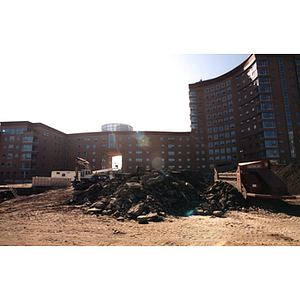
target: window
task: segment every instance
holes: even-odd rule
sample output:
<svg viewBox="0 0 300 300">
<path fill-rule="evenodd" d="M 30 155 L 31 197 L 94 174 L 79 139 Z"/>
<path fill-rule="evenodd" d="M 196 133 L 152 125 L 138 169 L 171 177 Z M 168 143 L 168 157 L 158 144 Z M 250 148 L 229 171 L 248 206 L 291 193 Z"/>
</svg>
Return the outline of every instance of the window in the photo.
<svg viewBox="0 0 300 300">
<path fill-rule="evenodd" d="M 259 124 L 260 129 L 263 128 L 275 128 L 276 126 L 275 127 L 275 122 L 271 121 L 267 122 L 263 122 Z"/>
<path fill-rule="evenodd" d="M 264 150 L 263 153 L 263 157 L 278 157 L 279 155 L 279 151 L 277 150 Z"/>
<path fill-rule="evenodd" d="M 37 143 L 38 141 L 38 137 L 32 136 L 23 136 L 22 142 L 24 143 L 28 142 L 29 143 L 33 143 L 31 142 Z"/>
<path fill-rule="evenodd" d="M 276 131 L 264 131 L 263 133 L 262 131 L 261 138 L 270 138 L 277 137 L 277 135 Z"/>
<path fill-rule="evenodd" d="M 268 69 L 266 68 L 259 68 L 257 71 L 259 75 L 268 75 L 269 73 Z"/>
<path fill-rule="evenodd" d="M 276 140 L 266 140 L 265 143 L 265 147 L 278 147 L 278 141 Z"/>
<path fill-rule="evenodd" d="M 115 134 L 109 134 L 109 148 L 115 148 Z"/>
</svg>

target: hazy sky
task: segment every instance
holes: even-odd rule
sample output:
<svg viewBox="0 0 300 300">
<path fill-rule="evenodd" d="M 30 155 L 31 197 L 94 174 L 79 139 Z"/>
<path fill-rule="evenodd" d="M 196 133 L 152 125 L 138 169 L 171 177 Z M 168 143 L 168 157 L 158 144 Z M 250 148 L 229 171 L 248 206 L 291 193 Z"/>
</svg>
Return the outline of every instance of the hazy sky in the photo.
<svg viewBox="0 0 300 300">
<path fill-rule="evenodd" d="M 156 1 L 146 4 L 141 1 L 29 1 L 1 1 L 0 8 L 1 45 L 0 50 L 0 98 L 1 104 L 0 121 L 22 121 L 41 122 L 67 133 L 100 131 L 103 124 L 115 122 L 130 124 L 135 130 L 182 131 L 190 131 L 188 84 L 222 75 L 235 67 L 247 58 L 251 50 L 240 43 L 232 48 L 233 36 L 227 34 L 232 21 L 231 15 L 227 13 L 225 18 L 221 10 L 214 15 L 219 21 L 226 20 L 224 26 L 213 32 L 204 29 L 214 20 L 198 16 L 197 11 L 190 8 L 196 1 L 185 1 L 184 5 L 178 2 Z M 249 53 L 236 55 L 202 55 L 205 53 Z M 217 33 L 219 37 L 217 44 L 214 37 Z M 183 53 L 202 53 L 201 55 Z"/>
</svg>

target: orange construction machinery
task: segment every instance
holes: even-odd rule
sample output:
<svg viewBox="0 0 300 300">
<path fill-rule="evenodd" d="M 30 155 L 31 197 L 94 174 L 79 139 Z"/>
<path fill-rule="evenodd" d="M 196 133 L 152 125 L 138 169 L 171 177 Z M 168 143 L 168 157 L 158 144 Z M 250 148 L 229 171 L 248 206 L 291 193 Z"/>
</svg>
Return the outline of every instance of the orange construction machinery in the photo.
<svg viewBox="0 0 300 300">
<path fill-rule="evenodd" d="M 280 179 L 271 171 L 270 166 L 270 161 L 266 160 L 267 161 L 257 161 L 242 163 L 237 164 L 239 165 L 231 165 L 218 168 L 214 168 L 214 177 L 215 181 L 225 181 L 231 184 L 237 188 L 243 195 L 246 200 L 248 196 L 249 197 L 265 198 L 282 199 L 294 199 L 296 196 L 289 195 L 285 183 Z"/>
</svg>

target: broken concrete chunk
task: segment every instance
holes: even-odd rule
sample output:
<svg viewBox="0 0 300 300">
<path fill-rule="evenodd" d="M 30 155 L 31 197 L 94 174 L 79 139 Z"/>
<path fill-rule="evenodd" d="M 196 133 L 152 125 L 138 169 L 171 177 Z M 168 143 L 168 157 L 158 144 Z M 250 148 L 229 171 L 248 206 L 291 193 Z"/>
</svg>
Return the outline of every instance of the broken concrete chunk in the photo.
<svg viewBox="0 0 300 300">
<path fill-rule="evenodd" d="M 94 207 L 95 208 L 92 208 L 88 209 L 88 213 L 95 214 L 100 214 L 102 210 L 103 209 L 99 209 Z"/>
<path fill-rule="evenodd" d="M 219 211 L 213 211 L 213 215 L 217 217 L 219 217 L 223 216 L 223 212 L 218 210 Z"/>
<path fill-rule="evenodd" d="M 200 208 L 195 208 L 195 215 L 204 215 L 204 210 Z"/>
<path fill-rule="evenodd" d="M 158 215 L 158 213 L 154 212 L 156 213 L 150 213 L 146 215 L 146 216 L 148 220 L 148 221 L 157 222 L 163 221 L 163 220 L 162 216 Z"/>
<path fill-rule="evenodd" d="M 142 214 L 144 206 L 144 203 L 140 203 L 132 207 L 128 210 L 128 215 L 135 218 L 140 215 Z"/>
<path fill-rule="evenodd" d="M 134 182 L 130 182 L 126 183 L 126 184 L 129 189 L 138 189 L 142 188 L 142 185 L 140 183 Z"/>
<path fill-rule="evenodd" d="M 164 180 L 162 176 L 160 175 L 154 178 L 149 178 L 146 182 L 146 184 L 152 186 L 150 185 L 154 185 L 160 183 Z"/>
<path fill-rule="evenodd" d="M 102 201 L 98 201 L 94 203 L 91 207 L 93 207 L 98 209 L 102 209 L 107 205 Z"/>
<path fill-rule="evenodd" d="M 143 215 L 141 215 L 137 217 L 137 220 L 139 224 L 148 224 L 148 220 L 147 216 Z"/>
</svg>

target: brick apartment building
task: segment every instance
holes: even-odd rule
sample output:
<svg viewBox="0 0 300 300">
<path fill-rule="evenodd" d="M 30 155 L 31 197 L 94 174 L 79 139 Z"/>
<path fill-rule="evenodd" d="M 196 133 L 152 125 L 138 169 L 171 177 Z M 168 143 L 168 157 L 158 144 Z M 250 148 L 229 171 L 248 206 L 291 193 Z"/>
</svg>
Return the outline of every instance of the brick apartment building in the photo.
<svg viewBox="0 0 300 300">
<path fill-rule="evenodd" d="M 0 130 L 0 182 L 21 182 L 30 181 L 33 176 L 50 176 L 52 170 L 74 170 L 76 155 L 88 159 L 94 170 L 112 167 L 112 156 L 122 155 L 122 164 L 123 172 L 132 172 L 139 166 L 152 169 L 163 168 L 201 169 L 203 173 L 211 174 L 214 167 L 244 161 L 267 159 L 281 163 L 287 163 L 300 158 L 300 101 L 299 97 L 300 81 L 300 55 L 256 55 L 252 54 L 237 67 L 223 75 L 213 79 L 202 81 L 189 85 L 189 96 L 191 131 L 185 132 L 133 131 L 131 126 L 123 124 L 107 124 L 102 127 L 102 131 L 85 133 L 67 134 L 40 123 L 22 122 L 2 122 Z"/>
<path fill-rule="evenodd" d="M 205 163 L 201 167 L 206 171 L 217 165 L 227 164 L 238 161 L 248 161 L 264 159 L 286 163 L 299 159 L 300 155 L 300 102 L 299 98 L 300 66 L 300 55 L 260 55 L 251 55 L 241 64 L 229 72 L 219 77 L 210 80 L 202 81 L 189 85 L 190 93 L 191 126 L 193 134 L 200 137 L 201 147 L 205 156 L 201 158 Z"/>
<path fill-rule="evenodd" d="M 33 176 L 51 176 L 51 170 L 75 170 L 75 160 L 77 156 L 87 159 L 94 170 L 112 168 L 112 157 L 122 155 L 122 168 L 124 172 L 133 172 L 138 166 L 152 169 L 165 168 L 192 168 L 194 148 L 191 132 L 145 132 L 133 131 L 131 126 L 123 124 L 107 124 L 102 127 L 102 132 L 95 132 L 71 134 L 66 134 L 41 123 L 26 122 L 2 122 L 0 140 L 1 153 L 0 162 L 0 182 L 22 182 L 31 181 Z"/>
</svg>

